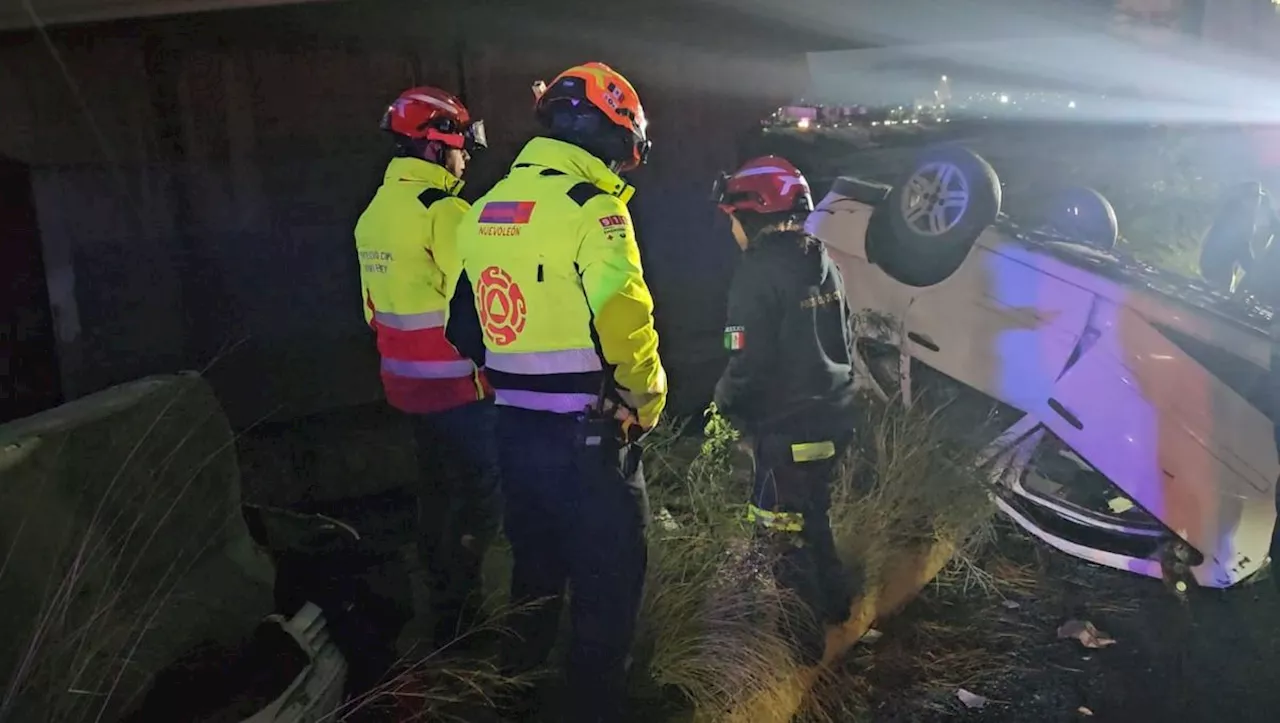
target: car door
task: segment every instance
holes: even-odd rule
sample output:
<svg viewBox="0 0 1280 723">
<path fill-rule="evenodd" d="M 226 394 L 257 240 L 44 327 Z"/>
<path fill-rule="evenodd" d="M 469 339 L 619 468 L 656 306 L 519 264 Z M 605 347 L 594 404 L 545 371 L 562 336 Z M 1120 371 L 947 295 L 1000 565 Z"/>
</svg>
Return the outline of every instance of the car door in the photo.
<svg viewBox="0 0 1280 723">
<path fill-rule="evenodd" d="M 1227 585 L 1253 572 L 1265 559 L 1275 515 L 1272 491 L 1278 469 L 1269 420 L 1246 400 L 1180 350 L 1131 309 L 1109 302 L 1099 304 L 1089 328 L 1098 330 L 1098 339 L 1062 377 L 1045 405 L 1032 411 L 1057 435 L 1130 498 L 1205 556 L 1206 562 L 1194 571 L 1203 584 Z"/>
<path fill-rule="evenodd" d="M 906 344 L 912 357 L 946 375 L 993 398 L 1024 411 L 1043 405 L 1069 361 L 1087 323 L 1094 294 L 1051 273 L 1046 267 L 1061 262 L 1016 243 L 1002 240 L 997 231 L 988 229 L 960 268 L 941 284 L 921 290 L 910 302 L 906 315 Z"/>
</svg>

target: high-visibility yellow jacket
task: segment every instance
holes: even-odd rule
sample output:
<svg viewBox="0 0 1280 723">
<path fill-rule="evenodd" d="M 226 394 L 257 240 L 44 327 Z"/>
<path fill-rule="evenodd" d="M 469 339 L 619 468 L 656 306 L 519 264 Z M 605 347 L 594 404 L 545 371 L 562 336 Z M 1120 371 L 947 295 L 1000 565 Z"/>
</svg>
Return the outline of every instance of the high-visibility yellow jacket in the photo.
<svg viewBox="0 0 1280 723">
<path fill-rule="evenodd" d="M 524 147 L 508 175 L 466 213 L 458 229 L 458 251 L 475 296 L 486 345 L 485 368 L 499 404 L 560 413 L 576 413 L 595 403 L 602 389 L 606 367 L 612 367 L 618 394 L 637 412 L 642 426 L 653 426 L 665 405 L 667 386 L 653 322 L 653 302 L 644 278 L 632 221 L 625 204 L 634 190 L 598 159 L 578 147 L 548 138 L 535 138 Z"/>
<path fill-rule="evenodd" d="M 383 183 L 355 227 L 366 320 L 376 332 L 384 388 L 389 404 L 409 413 L 430 413 L 456 407 L 485 397 L 488 392 L 483 375 L 471 360 L 463 357 L 445 335 L 447 309 L 460 271 L 455 234 L 458 222 L 470 206 L 456 195 L 463 183 L 442 167 L 416 158 L 394 158 L 387 167 Z"/>
</svg>

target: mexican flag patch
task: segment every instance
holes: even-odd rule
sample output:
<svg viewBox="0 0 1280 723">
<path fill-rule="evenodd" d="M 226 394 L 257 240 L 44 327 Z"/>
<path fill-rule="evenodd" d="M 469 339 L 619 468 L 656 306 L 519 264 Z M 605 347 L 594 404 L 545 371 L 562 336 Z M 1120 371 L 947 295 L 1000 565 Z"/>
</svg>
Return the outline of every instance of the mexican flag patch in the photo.
<svg viewBox="0 0 1280 723">
<path fill-rule="evenodd" d="M 725 328 L 724 337 L 724 341 L 725 349 L 729 351 L 739 351 L 743 349 L 745 345 L 745 328 L 741 326 L 731 326 Z"/>
</svg>

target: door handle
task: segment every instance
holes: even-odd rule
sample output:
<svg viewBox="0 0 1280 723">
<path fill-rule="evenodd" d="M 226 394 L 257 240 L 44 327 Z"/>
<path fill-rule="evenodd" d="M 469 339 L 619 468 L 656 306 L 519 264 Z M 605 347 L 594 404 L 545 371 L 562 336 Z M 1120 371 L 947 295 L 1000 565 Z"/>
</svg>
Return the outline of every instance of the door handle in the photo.
<svg viewBox="0 0 1280 723">
<path fill-rule="evenodd" d="M 1063 405 L 1064 404 L 1053 398 L 1047 400 L 1048 406 L 1061 416 L 1069 424 L 1078 430 L 1083 430 L 1084 426 L 1080 419 Z"/>
<path fill-rule="evenodd" d="M 908 339 L 931 351 L 936 352 L 940 351 L 940 347 L 927 336 L 913 332 L 908 332 Z"/>
</svg>

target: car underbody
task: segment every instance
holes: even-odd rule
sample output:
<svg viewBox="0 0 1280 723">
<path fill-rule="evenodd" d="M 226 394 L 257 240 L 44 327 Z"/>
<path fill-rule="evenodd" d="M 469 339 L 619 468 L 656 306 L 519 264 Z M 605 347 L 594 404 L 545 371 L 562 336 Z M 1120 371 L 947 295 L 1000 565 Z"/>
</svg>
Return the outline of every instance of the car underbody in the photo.
<svg viewBox="0 0 1280 723">
<path fill-rule="evenodd" d="M 940 409 L 959 404 L 985 410 L 994 432 L 981 442 L 996 504 L 1006 515 L 1045 543 L 1084 560 L 1164 580 L 1179 593 L 1193 585 L 1220 588 L 1242 584 L 1265 566 L 1275 516 L 1274 485 L 1279 471 L 1266 389 L 1271 344 L 1263 328 L 1269 311 L 1204 282 L 1158 272 L 1112 251 L 1041 229 L 1018 228 L 989 204 L 974 206 L 983 184 L 998 183 L 989 165 L 951 146 L 940 155 L 926 151 L 903 181 L 890 187 L 841 178 L 809 218 L 808 231 L 823 241 L 841 268 L 856 321 L 856 363 L 862 383 L 881 398 Z"/>
</svg>

